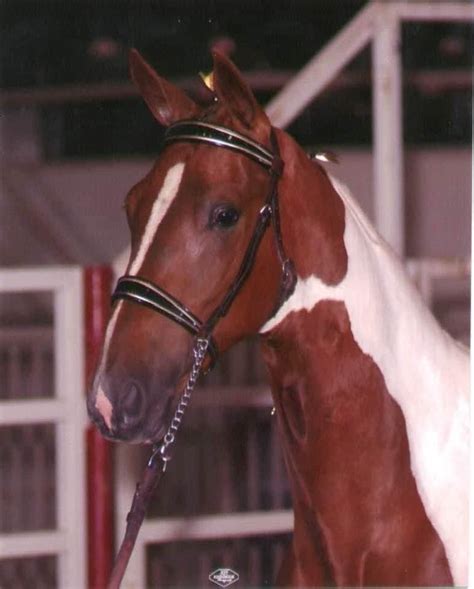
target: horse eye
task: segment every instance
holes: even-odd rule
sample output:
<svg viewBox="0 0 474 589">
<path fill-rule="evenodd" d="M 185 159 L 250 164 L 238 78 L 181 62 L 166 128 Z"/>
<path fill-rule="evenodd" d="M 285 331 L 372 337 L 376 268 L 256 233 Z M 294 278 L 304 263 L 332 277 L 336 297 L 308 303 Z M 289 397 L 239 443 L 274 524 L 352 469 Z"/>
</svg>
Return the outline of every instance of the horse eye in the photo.
<svg viewBox="0 0 474 589">
<path fill-rule="evenodd" d="M 240 216 L 240 214 L 238 210 L 232 206 L 228 205 L 220 205 L 213 210 L 211 214 L 210 221 L 210 227 L 217 226 L 226 229 L 231 227 L 236 224 Z"/>
</svg>

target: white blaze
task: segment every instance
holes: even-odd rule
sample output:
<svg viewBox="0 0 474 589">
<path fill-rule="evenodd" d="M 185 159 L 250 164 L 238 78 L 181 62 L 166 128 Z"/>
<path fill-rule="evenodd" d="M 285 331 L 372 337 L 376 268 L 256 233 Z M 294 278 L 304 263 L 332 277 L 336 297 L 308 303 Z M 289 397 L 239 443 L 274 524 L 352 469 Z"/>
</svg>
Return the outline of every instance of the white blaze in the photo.
<svg viewBox="0 0 474 589">
<path fill-rule="evenodd" d="M 334 286 L 328 286 L 315 276 L 298 280 L 294 293 L 273 317 L 262 327 L 261 332 L 267 332 L 280 323 L 293 311 L 310 310 L 321 300 L 343 301 L 349 314 L 353 336 L 364 353 L 371 356 L 382 372 L 388 391 L 401 407 L 406 423 L 410 452 L 411 468 L 426 512 L 444 545 L 455 584 L 467 585 L 468 523 L 469 357 L 464 348 L 455 342 L 438 326 L 405 273 L 402 264 L 372 227 L 346 187 L 331 179 L 345 205 L 346 221 L 344 240 L 348 256 L 348 271 L 342 282 Z"/>
<path fill-rule="evenodd" d="M 181 181 L 184 169 L 184 163 L 178 163 L 169 169 L 166 175 L 162 186 L 152 207 L 151 212 L 136 255 L 129 268 L 128 274 L 133 275 L 137 274 L 142 265 L 151 244 L 156 234 L 157 229 L 177 194 Z"/>
<path fill-rule="evenodd" d="M 135 258 L 129 263 L 128 275 L 136 275 L 141 267 L 159 226 L 178 192 L 184 170 L 184 163 L 177 163 L 169 169 L 164 179 L 163 184 L 154 202 Z M 123 301 L 119 301 L 108 324 L 104 341 L 101 359 L 96 378 L 98 385 L 95 406 L 104 419 L 109 429 L 111 429 L 112 411 L 112 406 L 103 389 L 101 383 L 108 355 L 108 351 Z"/>
</svg>

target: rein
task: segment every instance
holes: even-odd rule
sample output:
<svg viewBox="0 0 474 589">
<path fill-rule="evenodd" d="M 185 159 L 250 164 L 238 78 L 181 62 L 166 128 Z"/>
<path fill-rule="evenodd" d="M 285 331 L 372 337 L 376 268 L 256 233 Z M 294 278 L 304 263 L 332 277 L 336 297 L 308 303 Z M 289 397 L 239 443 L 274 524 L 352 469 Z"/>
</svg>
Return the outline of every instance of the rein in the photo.
<svg viewBox="0 0 474 589">
<path fill-rule="evenodd" d="M 204 322 L 199 319 L 182 303 L 158 285 L 139 277 L 125 275 L 119 279 L 112 297 L 113 302 L 120 299 L 131 301 L 145 306 L 169 318 L 194 335 L 193 362 L 190 374 L 170 425 L 160 445 L 155 445 L 143 476 L 142 483 L 137 485 L 130 512 L 127 517 L 127 528 L 109 582 L 108 589 L 115 589 L 119 587 L 124 574 L 149 501 L 171 458 L 170 448 L 175 441 L 176 435 L 198 379 L 206 356 L 210 356 L 210 369 L 218 358 L 218 348 L 212 334 L 219 320 L 225 316 L 252 270 L 261 241 L 271 221 L 282 274 L 278 296 L 272 316 L 292 293 L 296 282 L 296 274 L 292 260 L 286 256 L 281 231 L 278 197 L 278 181 L 284 171 L 275 129 L 271 127 L 270 138 L 272 151 L 249 138 L 228 128 L 196 120 L 176 122 L 167 129 L 164 139 L 165 145 L 174 142 L 199 142 L 231 150 L 244 155 L 261 165 L 270 173 L 270 185 L 266 199 L 258 214 L 252 235 L 235 278 L 221 302 Z M 158 457 L 163 464 L 160 471 L 156 462 Z"/>
</svg>

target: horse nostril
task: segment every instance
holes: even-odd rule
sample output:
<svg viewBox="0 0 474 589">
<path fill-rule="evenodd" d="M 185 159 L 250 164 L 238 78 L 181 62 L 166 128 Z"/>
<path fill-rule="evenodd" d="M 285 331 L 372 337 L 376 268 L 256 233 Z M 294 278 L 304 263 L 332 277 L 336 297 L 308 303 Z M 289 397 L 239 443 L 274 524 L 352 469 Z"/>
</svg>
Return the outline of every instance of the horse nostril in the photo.
<svg viewBox="0 0 474 589">
<path fill-rule="evenodd" d="M 121 412 L 124 425 L 129 425 L 140 420 L 144 412 L 145 402 L 145 396 L 140 386 L 135 382 L 131 382 L 124 391 L 121 404 Z"/>
</svg>

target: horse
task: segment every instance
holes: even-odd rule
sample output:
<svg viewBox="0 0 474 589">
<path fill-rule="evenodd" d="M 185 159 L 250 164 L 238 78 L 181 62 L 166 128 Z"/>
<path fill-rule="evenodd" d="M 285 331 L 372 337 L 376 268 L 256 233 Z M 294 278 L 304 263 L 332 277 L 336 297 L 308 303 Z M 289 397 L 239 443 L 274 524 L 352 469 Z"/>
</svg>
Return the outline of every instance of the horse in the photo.
<svg viewBox="0 0 474 589">
<path fill-rule="evenodd" d="M 288 134 L 273 127 L 237 68 L 226 56 L 213 52 L 213 102 L 201 107 L 172 83 L 159 76 L 136 50 L 130 52 L 130 75 L 155 119 L 166 129 L 164 148 L 149 173 L 129 191 L 124 205 L 131 234 L 131 254 L 125 278 L 118 285 L 98 367 L 88 401 L 89 415 L 108 439 L 156 444 L 165 435 L 178 399 L 194 365 L 195 339 L 205 331 L 210 348 L 203 352 L 204 369 L 209 368 L 216 356 L 247 336 L 258 334 L 271 388 L 293 501 L 294 527 L 290 549 L 281 566 L 277 583 L 294 586 L 431 586 L 467 584 L 469 365 L 468 353 L 437 324 L 405 272 L 403 264 L 369 222 L 349 190 L 310 157 Z"/>
</svg>

